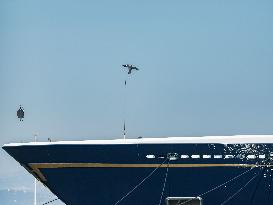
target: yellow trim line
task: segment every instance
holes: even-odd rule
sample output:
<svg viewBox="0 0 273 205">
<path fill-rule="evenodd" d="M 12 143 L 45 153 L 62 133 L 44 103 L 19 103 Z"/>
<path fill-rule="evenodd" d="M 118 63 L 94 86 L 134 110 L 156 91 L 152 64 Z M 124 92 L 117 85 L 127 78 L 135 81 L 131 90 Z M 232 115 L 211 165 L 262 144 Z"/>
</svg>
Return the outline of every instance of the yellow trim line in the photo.
<svg viewBox="0 0 273 205">
<path fill-rule="evenodd" d="M 266 165 L 246 164 L 122 164 L 102 163 L 29 163 L 28 165 L 33 168 L 84 168 L 155 168 L 161 166 L 159 167 L 166 168 L 166 167 L 173 168 L 194 167 L 245 167 L 266 166 L 273 166 L 273 165 Z"/>
<path fill-rule="evenodd" d="M 243 164 L 122 164 L 100 163 L 28 163 L 29 167 L 31 167 L 32 171 L 38 176 L 41 181 L 46 181 L 46 179 L 42 173 L 40 169 L 46 169 L 67 168 L 158 168 L 156 167 L 165 168 L 167 167 L 172 168 L 185 168 L 206 167 L 245 167 L 243 168 L 252 167 L 273 167 L 273 165 L 269 165 Z"/>
</svg>

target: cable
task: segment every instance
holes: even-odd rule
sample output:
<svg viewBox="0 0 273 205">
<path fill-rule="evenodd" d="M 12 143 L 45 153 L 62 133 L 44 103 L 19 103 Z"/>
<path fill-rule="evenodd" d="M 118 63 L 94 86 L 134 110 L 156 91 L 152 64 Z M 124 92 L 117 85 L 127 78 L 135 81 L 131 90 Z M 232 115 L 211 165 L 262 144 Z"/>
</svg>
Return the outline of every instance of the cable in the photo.
<svg viewBox="0 0 273 205">
<path fill-rule="evenodd" d="M 157 167 L 149 174 L 138 184 L 126 194 L 120 199 L 115 203 L 113 204 L 115 205 L 119 204 L 121 202 L 133 192 L 140 186 L 155 173 L 157 170 L 158 169 L 169 159 L 167 158 Z"/>
<path fill-rule="evenodd" d="M 251 168 L 244 172 L 229 180 L 224 183 L 217 186 L 213 188 L 208 191 L 203 193 L 203 194 L 198 195 L 196 198 L 199 197 L 201 197 L 211 192 L 216 190 L 225 185 L 239 178 L 249 172 L 255 168 L 256 167 L 251 167 Z M 182 203 L 180 202 L 177 203 L 177 205 L 182 205 L 187 203 L 195 199 L 189 199 L 189 200 Z"/>
<path fill-rule="evenodd" d="M 255 188 L 251 196 L 250 203 L 250 205 L 252 205 L 254 201 L 255 196 L 259 186 L 262 178 L 265 171 L 265 167 L 264 167 L 261 174 L 260 178 L 259 178 L 257 183 L 256 184 Z"/>
<path fill-rule="evenodd" d="M 268 198 L 268 204 L 270 205 L 270 201 L 271 197 L 270 199 L 272 188 L 272 170 L 270 170 L 270 178 L 269 185 Z"/>
<path fill-rule="evenodd" d="M 257 174 L 255 174 L 247 183 L 236 192 L 226 200 L 222 203 L 219 205 L 224 205 L 225 204 L 232 199 L 238 194 L 252 181 L 259 175 Z"/>
<path fill-rule="evenodd" d="M 52 200 L 42 204 L 42 205 L 46 205 L 58 200 L 58 198 L 56 198 Z"/>
<path fill-rule="evenodd" d="M 167 180 L 169 168 L 169 164 L 170 160 L 169 159 L 168 163 L 165 175 L 164 183 L 163 184 L 163 188 L 161 193 L 160 202 L 159 200 L 159 205 L 161 205 L 162 200 L 164 193 Z"/>
</svg>

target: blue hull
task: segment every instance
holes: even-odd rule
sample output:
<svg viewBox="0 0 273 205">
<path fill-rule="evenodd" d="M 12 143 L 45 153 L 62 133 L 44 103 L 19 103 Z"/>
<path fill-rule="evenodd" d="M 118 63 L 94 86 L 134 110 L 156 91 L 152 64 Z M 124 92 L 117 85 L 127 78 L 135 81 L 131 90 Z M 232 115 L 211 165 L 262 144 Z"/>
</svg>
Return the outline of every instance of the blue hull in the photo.
<svg viewBox="0 0 273 205">
<path fill-rule="evenodd" d="M 260 144 L 249 150 L 240 145 L 204 144 L 145 144 L 79 145 L 42 145 L 8 146 L 2 147 L 31 173 L 43 183 L 67 205 L 81 205 L 85 204 L 108 205 L 118 204 L 123 205 L 158 205 L 163 194 L 161 204 L 165 204 L 165 197 L 194 197 L 201 196 L 204 205 L 219 205 L 227 200 L 226 205 L 237 205 L 248 204 L 253 205 L 272 204 L 272 177 L 270 153 L 273 149 L 272 144 Z M 170 154 L 177 154 L 178 158 L 171 160 L 166 156 Z M 204 159 L 202 155 L 210 155 L 213 157 Z M 181 155 L 191 156 L 188 158 L 181 158 Z M 256 156 L 248 159 L 249 154 Z M 193 158 L 193 155 L 201 155 Z M 263 154 L 266 157 L 258 157 Z M 232 180 L 224 185 L 228 180 Z M 145 182 L 141 183 L 146 178 Z"/>
</svg>

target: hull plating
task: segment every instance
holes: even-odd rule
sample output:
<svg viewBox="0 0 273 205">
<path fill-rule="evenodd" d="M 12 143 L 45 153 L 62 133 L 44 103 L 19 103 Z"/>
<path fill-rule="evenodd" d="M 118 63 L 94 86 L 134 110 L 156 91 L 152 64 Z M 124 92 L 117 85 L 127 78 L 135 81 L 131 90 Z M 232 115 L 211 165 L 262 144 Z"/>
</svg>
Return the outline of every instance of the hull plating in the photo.
<svg viewBox="0 0 273 205">
<path fill-rule="evenodd" d="M 73 145 L 9 146 L 3 148 L 42 182 L 67 205 L 97 204 L 104 205 L 110 205 L 115 204 L 138 185 L 145 178 L 153 172 L 146 180 L 118 204 L 125 205 L 142 205 L 159 204 L 162 193 L 164 198 L 168 197 L 195 197 L 201 195 L 204 205 L 218 205 L 229 199 L 226 204 L 234 205 L 249 204 L 253 205 L 268 204 L 273 203 L 271 188 L 272 184 L 271 161 L 270 155 L 272 148 L 271 144 L 224 145 L 220 144 L 129 144 L 121 145 Z M 169 153 L 176 153 L 179 158 L 170 161 L 166 158 Z M 232 179 L 232 181 L 204 195 L 204 193 Z M 211 156 L 211 158 L 204 158 L 205 154 Z M 163 193 L 165 177 L 166 181 L 165 188 Z M 181 158 L 181 156 L 189 156 L 189 158 Z M 233 179 L 243 173 L 241 177 Z M 165 203 L 163 199 L 161 204 Z"/>
</svg>

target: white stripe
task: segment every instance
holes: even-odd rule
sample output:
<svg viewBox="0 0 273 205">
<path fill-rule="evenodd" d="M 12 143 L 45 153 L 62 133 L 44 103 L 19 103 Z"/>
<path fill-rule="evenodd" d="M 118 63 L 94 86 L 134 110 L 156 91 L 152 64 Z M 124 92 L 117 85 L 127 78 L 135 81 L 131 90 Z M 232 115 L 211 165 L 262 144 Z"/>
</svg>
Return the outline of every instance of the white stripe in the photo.
<svg viewBox="0 0 273 205">
<path fill-rule="evenodd" d="M 104 145 L 111 144 L 115 145 L 122 144 L 269 144 L 273 143 L 273 135 L 236 135 L 232 136 L 215 136 L 193 137 L 176 137 L 154 138 L 128 139 L 100 140 L 96 140 L 74 141 L 68 141 L 46 142 L 39 142 L 19 143 L 15 143 L 5 144 L 4 147 L 12 146 L 35 145 L 92 145 Z"/>
</svg>

